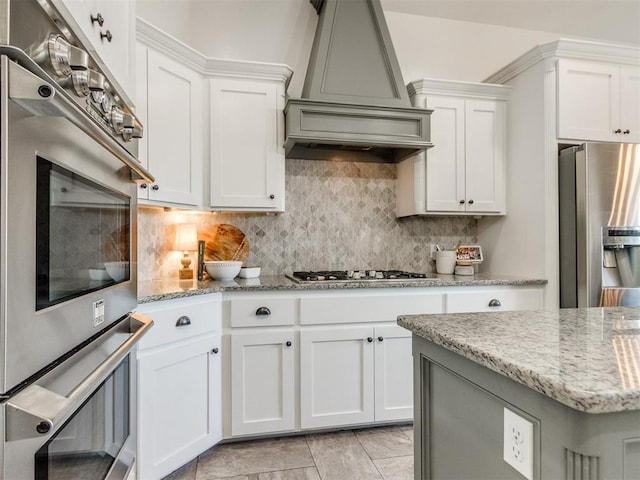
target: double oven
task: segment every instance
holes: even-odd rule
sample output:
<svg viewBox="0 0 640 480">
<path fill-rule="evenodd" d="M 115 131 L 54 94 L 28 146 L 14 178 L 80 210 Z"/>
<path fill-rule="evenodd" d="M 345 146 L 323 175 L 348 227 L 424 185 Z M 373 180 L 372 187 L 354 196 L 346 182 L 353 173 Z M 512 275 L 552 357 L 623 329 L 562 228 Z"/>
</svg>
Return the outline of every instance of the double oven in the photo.
<svg viewBox="0 0 640 480">
<path fill-rule="evenodd" d="M 116 91 L 107 70 L 100 67 L 99 59 L 91 56 L 71 30 L 62 9 L 52 0 L 0 0 L 0 157 L 0 429 L 0 480 L 57 479 L 125 479 L 135 462 L 135 374 L 133 353 L 137 341 L 153 325 L 151 320 L 133 311 L 137 302 L 136 224 L 137 206 L 136 182 L 153 180 L 137 160 L 137 142 L 143 132 L 125 93 Z"/>
</svg>

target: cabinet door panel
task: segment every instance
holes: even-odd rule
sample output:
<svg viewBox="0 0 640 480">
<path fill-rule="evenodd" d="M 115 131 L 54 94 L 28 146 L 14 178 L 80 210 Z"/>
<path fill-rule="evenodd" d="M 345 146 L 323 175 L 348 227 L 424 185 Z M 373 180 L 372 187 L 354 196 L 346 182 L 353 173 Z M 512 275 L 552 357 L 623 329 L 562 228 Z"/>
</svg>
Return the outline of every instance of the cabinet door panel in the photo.
<svg viewBox="0 0 640 480">
<path fill-rule="evenodd" d="M 294 396 L 294 335 L 292 331 L 280 332 L 265 332 L 256 333 L 234 333 L 231 340 L 232 390 L 231 401 L 232 407 L 232 435 L 239 435 L 274 432 L 292 430 L 295 425 Z M 287 346 L 286 342 L 292 342 L 291 346 Z"/>
<path fill-rule="evenodd" d="M 300 366 L 301 376 L 300 380 L 301 428 L 325 427 L 368 422 L 374 421 L 373 359 L 374 347 L 373 342 L 368 342 L 367 338 L 372 338 L 373 329 L 369 327 L 360 328 L 343 328 L 311 329 L 301 332 L 300 337 L 301 350 L 300 357 Z"/>
<path fill-rule="evenodd" d="M 148 146 L 148 168 L 156 178 L 157 190 L 150 186 L 149 200 L 153 200 L 197 206 L 202 200 L 202 80 L 196 72 L 173 60 L 149 49 L 148 54 L 147 98 L 148 108 L 147 126 Z"/>
<path fill-rule="evenodd" d="M 502 212 L 504 208 L 504 160 L 505 152 L 504 121 L 504 102 L 476 100 L 467 100 L 465 104 L 466 135 L 466 211 L 471 212 Z"/>
<path fill-rule="evenodd" d="M 412 344 L 411 332 L 399 326 L 375 327 L 375 421 L 408 420 L 413 419 L 413 377 Z"/>
<path fill-rule="evenodd" d="M 558 63 L 558 138 L 598 141 L 622 141 L 620 135 L 616 135 L 613 131 L 623 128 L 620 124 L 620 89 L 619 66 L 608 64 L 560 59 Z"/>
<path fill-rule="evenodd" d="M 140 478 L 161 478 L 204 451 L 221 439 L 220 390 L 220 354 L 212 354 L 212 349 L 220 345 L 220 336 L 208 336 L 194 342 L 184 343 L 177 347 L 139 354 L 138 421 L 139 428 L 138 465 Z"/>
<path fill-rule="evenodd" d="M 622 66 L 620 70 L 621 84 L 621 128 L 625 131 L 629 130 L 629 134 L 623 134 L 621 141 L 627 142 L 640 143 L 640 68 L 631 66 Z"/>
<path fill-rule="evenodd" d="M 431 136 L 434 147 L 427 150 L 426 197 L 426 211 L 443 211 L 456 212 L 465 210 L 465 204 L 459 202 L 465 199 L 465 186 L 464 182 L 465 172 L 464 113 L 464 100 L 450 97 L 432 97 L 427 100 L 427 108 L 434 110 L 431 116 Z"/>
<path fill-rule="evenodd" d="M 278 143 L 278 125 L 280 112 L 278 108 L 278 87 L 272 84 L 224 79 L 211 79 L 210 84 L 211 122 L 211 207 L 222 207 L 275 210 L 283 208 L 282 176 L 284 157 L 280 154 L 281 147 Z"/>
</svg>

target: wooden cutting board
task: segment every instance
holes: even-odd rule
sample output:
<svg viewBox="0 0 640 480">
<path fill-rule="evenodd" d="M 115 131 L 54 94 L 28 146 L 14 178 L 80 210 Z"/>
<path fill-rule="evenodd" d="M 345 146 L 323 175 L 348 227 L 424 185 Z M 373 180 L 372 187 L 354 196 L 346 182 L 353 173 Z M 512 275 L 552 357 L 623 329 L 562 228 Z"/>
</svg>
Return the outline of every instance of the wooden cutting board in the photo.
<svg viewBox="0 0 640 480">
<path fill-rule="evenodd" d="M 234 226 L 229 224 L 216 224 L 200 230 L 197 239 L 205 241 L 205 248 L 204 257 L 205 261 L 239 261 L 246 262 L 249 255 L 249 243 L 244 234 L 241 230 Z"/>
</svg>

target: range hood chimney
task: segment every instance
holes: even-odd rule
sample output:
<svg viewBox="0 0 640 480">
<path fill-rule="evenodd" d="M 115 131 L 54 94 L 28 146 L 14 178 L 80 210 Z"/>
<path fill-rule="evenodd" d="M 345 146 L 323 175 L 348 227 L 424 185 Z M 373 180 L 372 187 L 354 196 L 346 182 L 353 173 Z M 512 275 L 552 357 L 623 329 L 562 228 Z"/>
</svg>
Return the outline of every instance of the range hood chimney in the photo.
<svg viewBox="0 0 640 480">
<path fill-rule="evenodd" d="M 430 110 L 412 107 L 404 83 L 379 0 L 309 0 L 320 14 L 301 99 L 288 99 L 285 109 L 286 123 L 285 153 L 287 158 L 381 162 L 398 162 L 413 154 L 430 147 Z"/>
</svg>

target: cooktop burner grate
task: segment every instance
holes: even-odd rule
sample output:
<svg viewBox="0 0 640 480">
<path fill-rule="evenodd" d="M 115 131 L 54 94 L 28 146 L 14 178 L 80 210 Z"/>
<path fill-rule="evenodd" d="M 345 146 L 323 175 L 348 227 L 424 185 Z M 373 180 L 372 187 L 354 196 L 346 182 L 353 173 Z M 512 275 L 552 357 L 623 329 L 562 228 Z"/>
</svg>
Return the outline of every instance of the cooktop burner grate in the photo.
<svg viewBox="0 0 640 480">
<path fill-rule="evenodd" d="M 399 280 L 403 281 L 412 280 L 435 279 L 435 275 L 422 273 L 409 272 L 398 270 L 328 270 L 324 271 L 297 271 L 287 277 L 298 282 L 343 282 L 380 281 Z"/>
</svg>

